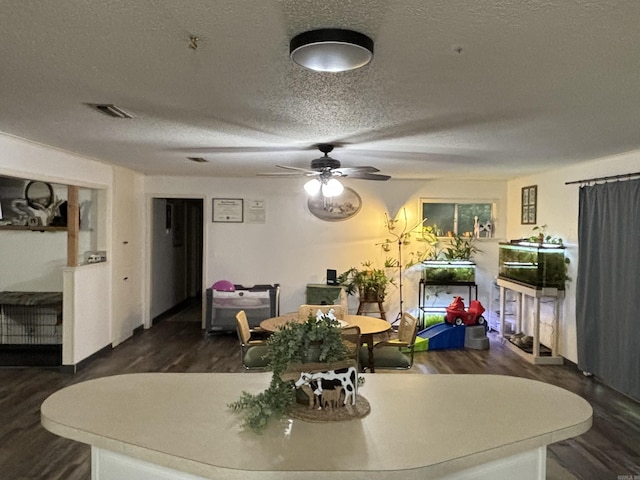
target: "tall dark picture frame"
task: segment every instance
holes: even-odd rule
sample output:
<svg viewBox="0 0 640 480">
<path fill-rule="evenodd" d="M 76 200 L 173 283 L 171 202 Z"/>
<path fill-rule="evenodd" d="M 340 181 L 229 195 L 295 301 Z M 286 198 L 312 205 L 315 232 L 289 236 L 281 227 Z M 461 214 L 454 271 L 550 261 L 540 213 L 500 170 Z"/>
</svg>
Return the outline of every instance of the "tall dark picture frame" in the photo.
<svg viewBox="0 0 640 480">
<path fill-rule="evenodd" d="M 536 224 L 537 220 L 537 185 L 522 187 L 521 200 L 521 224 Z"/>
</svg>

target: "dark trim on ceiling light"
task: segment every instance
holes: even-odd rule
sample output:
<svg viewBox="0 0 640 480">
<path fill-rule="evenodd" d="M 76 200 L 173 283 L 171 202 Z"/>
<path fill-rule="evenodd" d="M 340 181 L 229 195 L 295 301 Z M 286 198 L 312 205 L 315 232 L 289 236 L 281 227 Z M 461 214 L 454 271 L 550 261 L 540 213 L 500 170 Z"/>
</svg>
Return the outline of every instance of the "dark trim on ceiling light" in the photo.
<svg viewBox="0 0 640 480">
<path fill-rule="evenodd" d="M 197 163 L 207 163 L 210 161 L 206 159 L 201 157 L 188 157 L 187 156 L 188 160 L 190 160 Z"/>
<path fill-rule="evenodd" d="M 290 42 L 290 58 L 296 63 L 311 70 L 325 72 L 338 72 L 356 69 L 367 65 L 373 57 L 374 45 L 373 40 L 366 35 L 352 30 L 327 28 L 303 32 L 295 36 Z"/>
<path fill-rule="evenodd" d="M 104 114 L 114 118 L 128 119 L 135 118 L 131 114 L 125 111 L 121 108 L 113 104 L 90 104 L 86 104 Z"/>
</svg>

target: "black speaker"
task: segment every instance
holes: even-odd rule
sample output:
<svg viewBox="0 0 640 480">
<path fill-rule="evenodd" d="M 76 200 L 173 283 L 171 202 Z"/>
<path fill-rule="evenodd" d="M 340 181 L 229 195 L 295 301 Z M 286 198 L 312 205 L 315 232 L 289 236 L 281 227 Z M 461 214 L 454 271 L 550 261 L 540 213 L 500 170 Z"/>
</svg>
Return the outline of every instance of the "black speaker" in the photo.
<svg viewBox="0 0 640 480">
<path fill-rule="evenodd" d="M 327 270 L 326 276 L 327 280 L 327 285 L 337 285 L 337 274 L 336 270 L 328 269 Z"/>
</svg>

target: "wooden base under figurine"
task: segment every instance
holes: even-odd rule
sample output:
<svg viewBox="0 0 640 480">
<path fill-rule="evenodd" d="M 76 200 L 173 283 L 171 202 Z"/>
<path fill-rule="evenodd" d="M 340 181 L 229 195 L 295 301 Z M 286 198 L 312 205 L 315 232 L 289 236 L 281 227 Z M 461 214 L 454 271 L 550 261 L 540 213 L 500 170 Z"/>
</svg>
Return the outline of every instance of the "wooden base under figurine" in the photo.
<svg viewBox="0 0 640 480">
<path fill-rule="evenodd" d="M 295 403 L 291 408 L 289 414 L 292 418 L 310 422 L 321 423 L 345 421 L 362 418 L 370 413 L 371 407 L 367 399 L 360 395 L 356 395 L 355 400 L 355 405 L 341 405 L 337 407 L 314 408 L 310 409 L 307 404 Z"/>
</svg>

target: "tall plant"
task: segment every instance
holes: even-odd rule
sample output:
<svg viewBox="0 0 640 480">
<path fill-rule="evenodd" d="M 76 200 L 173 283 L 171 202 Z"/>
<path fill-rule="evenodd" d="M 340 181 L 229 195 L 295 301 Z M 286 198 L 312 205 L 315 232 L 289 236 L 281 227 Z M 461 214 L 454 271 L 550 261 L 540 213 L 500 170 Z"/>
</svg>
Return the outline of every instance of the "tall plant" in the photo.
<svg viewBox="0 0 640 480">
<path fill-rule="evenodd" d="M 447 261 L 460 260 L 471 260 L 472 256 L 480 250 L 474 245 L 475 237 L 471 236 L 456 235 L 452 236 L 450 246 L 443 250 L 443 255 Z"/>
</svg>

